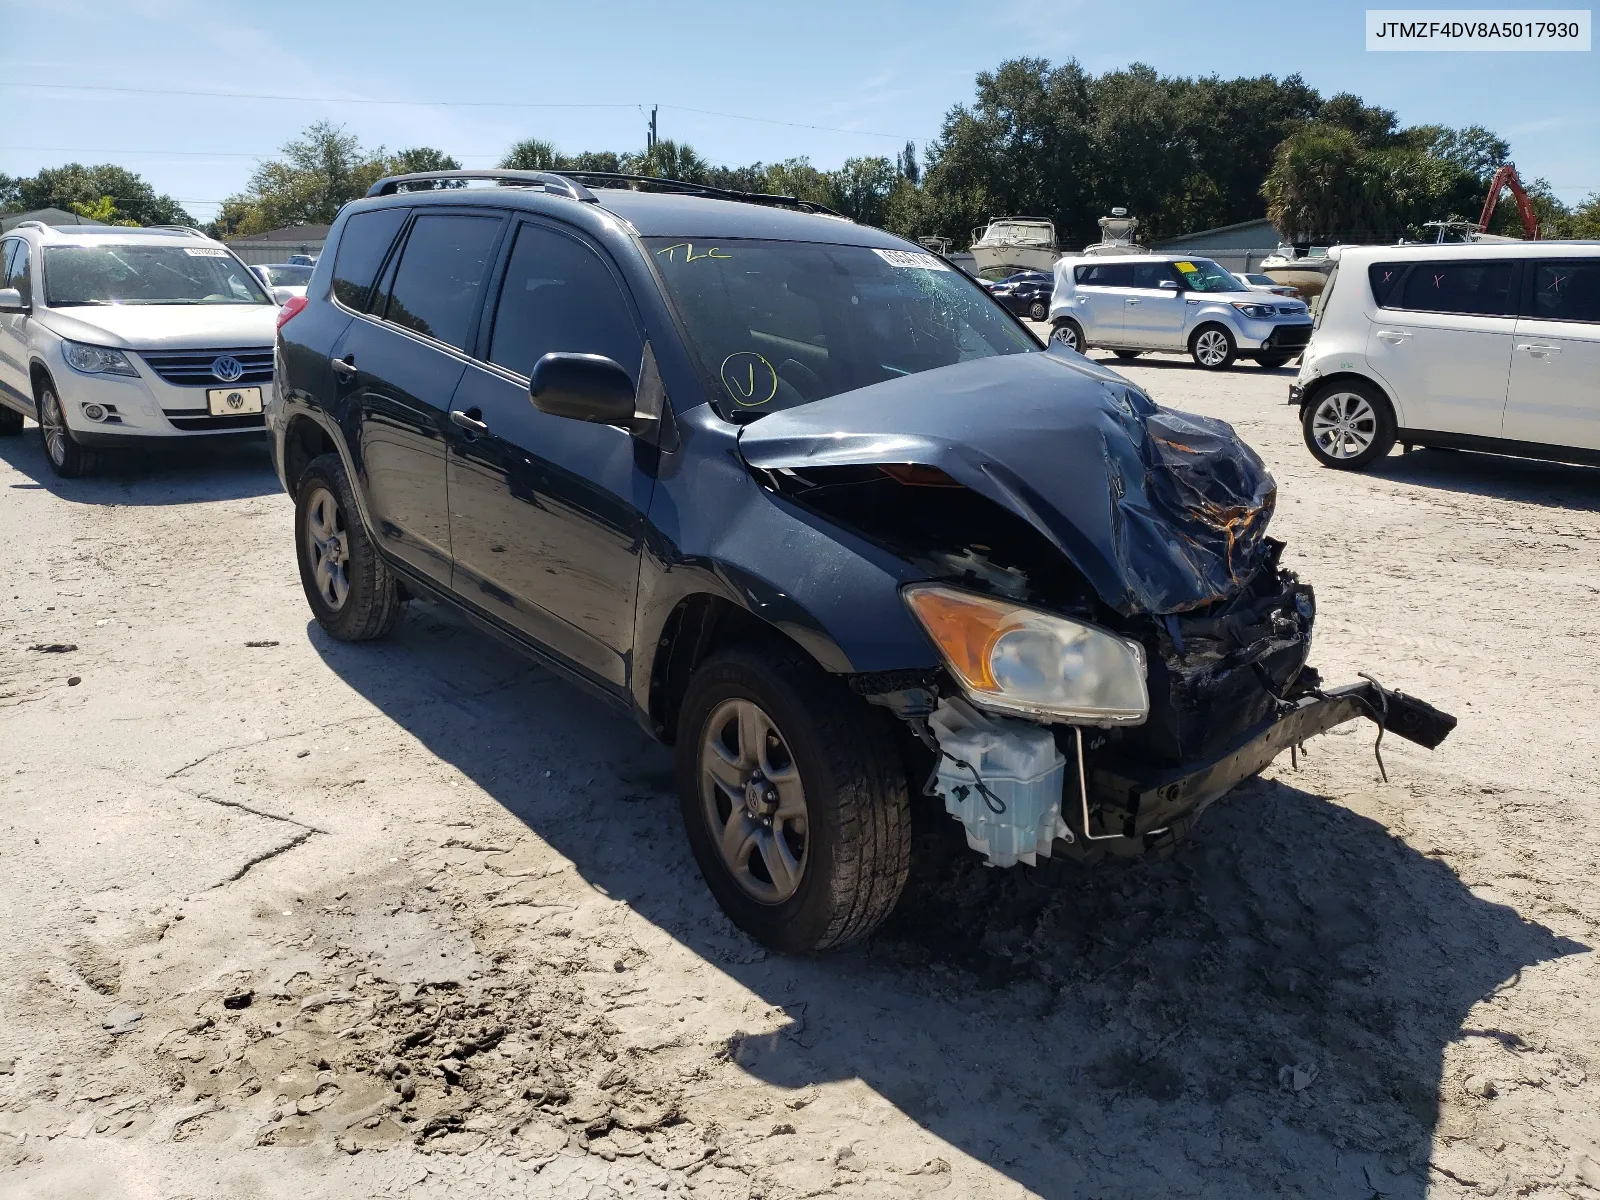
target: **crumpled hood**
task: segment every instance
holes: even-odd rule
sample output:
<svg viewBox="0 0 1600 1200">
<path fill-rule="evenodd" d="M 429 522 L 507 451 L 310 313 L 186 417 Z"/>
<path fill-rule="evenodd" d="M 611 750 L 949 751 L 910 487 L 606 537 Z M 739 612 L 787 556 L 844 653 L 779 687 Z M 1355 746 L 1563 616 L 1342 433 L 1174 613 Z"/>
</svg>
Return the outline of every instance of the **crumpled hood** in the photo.
<svg viewBox="0 0 1600 1200">
<path fill-rule="evenodd" d="M 1183 612 L 1231 595 L 1249 580 L 1265 559 L 1265 531 L 1275 504 L 1276 485 L 1259 457 L 1222 421 L 1159 407 L 1122 376 L 1075 356 L 1030 353 L 991 357 L 891 380 L 763 417 L 740 430 L 739 447 L 750 466 L 766 469 L 882 464 L 916 464 L 934 467 L 1027 520 L 1071 560 L 1106 604 L 1125 614 Z"/>
<path fill-rule="evenodd" d="M 89 305 L 35 311 L 60 337 L 127 350 L 148 350 L 270 347 L 274 341 L 279 307 L 271 304 L 165 304 Z"/>
</svg>

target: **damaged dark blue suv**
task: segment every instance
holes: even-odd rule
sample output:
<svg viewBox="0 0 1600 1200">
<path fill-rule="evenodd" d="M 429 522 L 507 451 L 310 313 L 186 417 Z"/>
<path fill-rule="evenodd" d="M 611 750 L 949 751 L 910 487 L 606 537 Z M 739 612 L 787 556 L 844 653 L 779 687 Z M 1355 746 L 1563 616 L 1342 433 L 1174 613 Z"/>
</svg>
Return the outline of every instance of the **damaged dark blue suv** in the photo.
<svg viewBox="0 0 1600 1200">
<path fill-rule="evenodd" d="M 296 505 L 295 540 L 305 593 L 318 623 L 341 640 L 376 638 L 394 627 L 409 596 L 431 596 L 624 708 L 677 751 L 683 817 L 702 874 L 725 911 L 760 941 L 795 952 L 837 945 L 870 932 L 892 909 L 908 873 L 912 803 L 942 803 L 995 865 L 1166 849 L 1184 836 L 1202 809 L 1292 745 L 1355 716 L 1431 747 L 1454 727 L 1453 717 L 1371 682 L 1326 690 L 1306 662 L 1315 610 L 1312 590 L 1279 565 L 1280 544 L 1266 536 L 1276 488 L 1261 462 L 1223 423 L 1159 408 L 1127 380 L 1068 350 L 1047 349 L 975 283 L 920 247 L 797 201 L 622 176 L 449 172 L 384 180 L 339 216 L 303 301 L 283 308 L 270 432 L 277 469 Z"/>
</svg>

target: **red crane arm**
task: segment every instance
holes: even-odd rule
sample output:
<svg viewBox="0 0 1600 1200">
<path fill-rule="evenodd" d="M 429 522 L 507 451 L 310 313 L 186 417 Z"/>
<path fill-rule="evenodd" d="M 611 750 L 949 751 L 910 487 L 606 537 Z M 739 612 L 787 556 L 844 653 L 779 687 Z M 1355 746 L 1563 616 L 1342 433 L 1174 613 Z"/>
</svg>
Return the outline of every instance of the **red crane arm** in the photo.
<svg viewBox="0 0 1600 1200">
<path fill-rule="evenodd" d="M 1522 185 L 1514 164 L 1506 163 L 1499 167 L 1493 176 L 1480 218 L 1479 225 L 1480 232 L 1487 232 L 1491 220 L 1503 188 L 1510 186 L 1517 205 L 1525 238 L 1529 240 L 1538 240 L 1537 217 L 1531 201 Z"/>
</svg>

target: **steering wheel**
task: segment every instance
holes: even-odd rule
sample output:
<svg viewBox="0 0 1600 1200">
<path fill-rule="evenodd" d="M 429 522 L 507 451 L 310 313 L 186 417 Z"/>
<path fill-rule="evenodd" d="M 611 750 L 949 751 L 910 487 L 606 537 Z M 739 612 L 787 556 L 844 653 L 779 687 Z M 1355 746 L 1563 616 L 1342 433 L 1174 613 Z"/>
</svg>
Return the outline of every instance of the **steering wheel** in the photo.
<svg viewBox="0 0 1600 1200">
<path fill-rule="evenodd" d="M 777 370 L 781 379 L 789 384 L 806 400 L 816 399 L 825 390 L 821 378 L 810 368 L 792 357 L 782 361 Z"/>
</svg>

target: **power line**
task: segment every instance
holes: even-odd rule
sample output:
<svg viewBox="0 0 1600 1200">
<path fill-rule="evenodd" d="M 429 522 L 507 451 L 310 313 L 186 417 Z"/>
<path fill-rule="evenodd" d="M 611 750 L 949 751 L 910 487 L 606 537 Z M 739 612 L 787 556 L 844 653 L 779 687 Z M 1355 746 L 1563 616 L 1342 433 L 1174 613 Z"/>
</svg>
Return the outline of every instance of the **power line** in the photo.
<svg viewBox="0 0 1600 1200">
<path fill-rule="evenodd" d="M 581 109 L 637 109 L 643 106 L 636 103 L 608 102 L 547 102 L 418 100 L 225 92 L 196 90 L 134 88 L 103 85 L 26 84 L 4 83 L 0 88 L 114 93 L 118 94 L 322 103 L 335 103 L 389 106 L 470 108 Z M 661 103 L 660 108 L 707 116 L 797 128 L 900 140 L 904 135 L 803 123 Z"/>
</svg>

